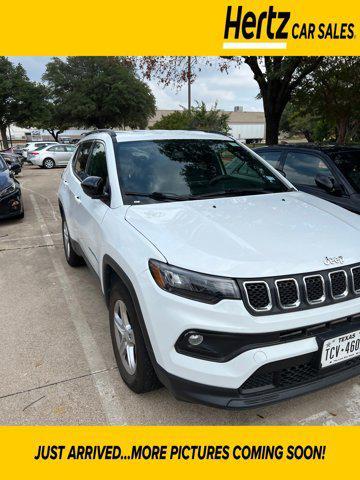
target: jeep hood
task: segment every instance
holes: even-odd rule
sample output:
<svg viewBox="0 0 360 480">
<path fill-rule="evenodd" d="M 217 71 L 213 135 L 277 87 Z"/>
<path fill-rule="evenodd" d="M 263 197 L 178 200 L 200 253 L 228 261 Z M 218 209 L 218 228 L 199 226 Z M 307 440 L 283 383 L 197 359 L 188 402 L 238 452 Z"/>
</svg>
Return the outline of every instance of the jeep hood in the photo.
<svg viewBox="0 0 360 480">
<path fill-rule="evenodd" d="M 126 220 L 152 243 L 162 254 L 170 264 L 200 272 L 233 277 L 251 277 L 285 275 L 315 271 L 335 267 L 324 263 L 325 257 L 334 257 L 343 256 L 345 265 L 360 262 L 360 217 L 333 204 L 302 192 L 283 193 L 203 200 L 138 205 L 129 207 L 126 214 Z"/>
</svg>

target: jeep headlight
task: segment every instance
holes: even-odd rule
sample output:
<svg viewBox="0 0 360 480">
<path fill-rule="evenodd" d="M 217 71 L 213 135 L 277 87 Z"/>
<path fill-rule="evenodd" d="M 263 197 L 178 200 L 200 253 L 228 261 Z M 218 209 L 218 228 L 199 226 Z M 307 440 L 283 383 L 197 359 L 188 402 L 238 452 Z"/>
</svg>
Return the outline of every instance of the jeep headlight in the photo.
<svg viewBox="0 0 360 480">
<path fill-rule="evenodd" d="M 11 184 L 0 191 L 0 198 L 8 195 L 16 191 L 16 187 L 15 183 L 13 183 Z"/>
<path fill-rule="evenodd" d="M 150 260 L 149 265 L 150 271 L 157 285 L 164 290 L 174 294 L 182 296 L 190 299 L 212 304 L 218 303 L 221 299 L 241 299 L 240 291 L 234 279 L 199 273 L 177 267 L 155 260 Z"/>
</svg>

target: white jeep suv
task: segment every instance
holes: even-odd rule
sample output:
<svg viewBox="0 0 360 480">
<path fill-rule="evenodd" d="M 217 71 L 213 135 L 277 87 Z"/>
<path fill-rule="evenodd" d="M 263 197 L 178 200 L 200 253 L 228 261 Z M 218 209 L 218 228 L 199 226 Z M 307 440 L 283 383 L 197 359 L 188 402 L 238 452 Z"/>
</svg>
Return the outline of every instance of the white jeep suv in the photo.
<svg viewBox="0 0 360 480">
<path fill-rule="evenodd" d="M 122 379 L 135 392 L 146 392 L 163 383 L 179 399 L 230 408 L 241 408 L 271 403 L 342 381 L 360 373 L 360 217 L 333 204 L 296 190 L 284 177 L 249 149 L 225 135 L 185 131 L 138 131 L 130 132 L 96 131 L 82 138 L 62 177 L 59 193 L 59 204 L 62 217 L 64 246 L 67 262 L 72 266 L 79 265 L 85 260 L 99 278 L 110 313 L 110 330 L 116 359 Z"/>
</svg>

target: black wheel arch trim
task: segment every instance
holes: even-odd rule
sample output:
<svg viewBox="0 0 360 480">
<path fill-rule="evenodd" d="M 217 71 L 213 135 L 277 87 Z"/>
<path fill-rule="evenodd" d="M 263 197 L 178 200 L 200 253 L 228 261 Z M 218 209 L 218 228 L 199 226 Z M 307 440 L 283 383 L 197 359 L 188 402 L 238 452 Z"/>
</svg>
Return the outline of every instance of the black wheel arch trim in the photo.
<svg viewBox="0 0 360 480">
<path fill-rule="evenodd" d="M 160 369 L 155 357 L 148 332 L 135 289 L 129 277 L 113 258 L 106 254 L 103 258 L 102 269 L 102 283 L 107 307 L 109 308 L 110 293 L 111 285 L 111 278 L 106 278 L 110 275 L 106 272 L 109 266 L 127 289 L 131 297 L 140 325 L 140 326 L 148 353 L 154 369 L 162 382 Z"/>
</svg>

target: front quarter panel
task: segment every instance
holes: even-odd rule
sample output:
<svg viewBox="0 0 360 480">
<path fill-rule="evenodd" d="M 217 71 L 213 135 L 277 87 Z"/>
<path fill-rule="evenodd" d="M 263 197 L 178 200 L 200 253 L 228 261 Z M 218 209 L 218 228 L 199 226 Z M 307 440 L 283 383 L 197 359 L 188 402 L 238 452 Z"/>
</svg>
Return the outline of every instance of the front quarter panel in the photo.
<svg viewBox="0 0 360 480">
<path fill-rule="evenodd" d="M 152 258 L 162 261 L 166 261 L 162 254 L 139 232 L 125 220 L 126 211 L 130 206 L 123 206 L 115 209 L 109 209 L 103 220 L 102 229 L 104 235 L 102 249 L 102 267 L 101 271 L 104 271 L 104 257 L 109 256 L 126 274 L 129 278 L 138 296 L 142 288 L 140 274 L 148 269 L 148 260 Z M 101 280 L 104 294 L 104 277 Z"/>
</svg>

